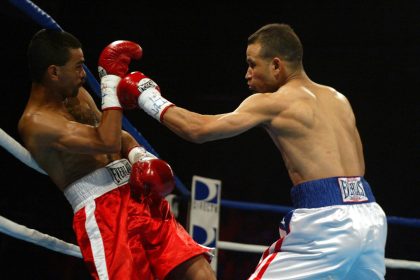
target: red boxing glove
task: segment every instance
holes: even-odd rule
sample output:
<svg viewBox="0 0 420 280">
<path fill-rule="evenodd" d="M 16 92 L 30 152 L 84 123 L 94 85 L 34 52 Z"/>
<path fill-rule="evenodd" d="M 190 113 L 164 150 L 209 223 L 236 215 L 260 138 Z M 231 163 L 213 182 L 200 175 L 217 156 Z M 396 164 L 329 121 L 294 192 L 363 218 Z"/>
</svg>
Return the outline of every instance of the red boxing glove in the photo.
<svg viewBox="0 0 420 280">
<path fill-rule="evenodd" d="M 156 92 L 156 94 L 160 95 L 160 89 L 158 85 L 152 80 L 142 73 L 137 71 L 136 71 L 129 74 L 123 78 L 117 88 L 117 92 L 118 98 L 120 102 L 124 109 L 132 109 L 139 108 L 138 99 L 141 93 L 149 89 Z"/>
<path fill-rule="evenodd" d="M 131 173 L 130 178 L 130 184 L 132 195 L 134 198 L 142 200 L 145 197 L 152 195 L 166 196 L 168 194 L 172 192 L 175 186 L 175 181 L 173 172 L 169 164 L 162 160 L 157 158 L 142 161 L 138 161 L 133 164 Z"/>
<path fill-rule="evenodd" d="M 139 107 L 157 120 L 162 121 L 162 118 L 167 109 L 174 104 L 162 97 L 160 93 L 160 88 L 156 83 L 141 72 L 132 72 L 123 78 L 120 82 L 117 88 L 117 96 L 123 108 L 128 109 L 138 108 Z"/>
<path fill-rule="evenodd" d="M 143 52 L 141 46 L 133 42 L 124 40 L 119 40 L 113 42 L 104 48 L 100 55 L 98 63 L 98 67 L 99 77 L 101 78 L 107 75 L 115 75 L 121 77 L 125 76 L 128 71 L 128 69 L 131 59 L 140 59 Z"/>
<path fill-rule="evenodd" d="M 117 96 L 116 91 L 117 86 L 121 79 L 128 71 L 129 64 L 132 59 L 140 59 L 142 55 L 142 48 L 137 44 L 133 42 L 120 40 L 112 43 L 105 47 L 99 58 L 98 66 L 98 70 L 101 82 L 101 88 L 102 102 L 101 107 L 103 111 L 112 109 L 113 110 L 121 110 L 122 108 Z"/>
</svg>

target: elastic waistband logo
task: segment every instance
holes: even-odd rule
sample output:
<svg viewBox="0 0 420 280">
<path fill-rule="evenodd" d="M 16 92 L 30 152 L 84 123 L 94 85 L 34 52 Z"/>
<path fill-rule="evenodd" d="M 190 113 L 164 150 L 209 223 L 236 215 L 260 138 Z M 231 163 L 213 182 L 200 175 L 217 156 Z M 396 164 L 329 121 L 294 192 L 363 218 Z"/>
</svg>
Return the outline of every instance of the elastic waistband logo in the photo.
<svg viewBox="0 0 420 280">
<path fill-rule="evenodd" d="M 111 175 L 115 184 L 120 185 L 127 183 L 129 179 L 131 171 L 131 166 L 129 162 L 127 161 L 119 161 L 107 166 L 107 169 Z"/>
<path fill-rule="evenodd" d="M 345 177 L 341 178 L 338 178 L 338 182 L 340 187 L 340 189 L 342 196 L 343 202 L 350 202 L 348 203 L 357 202 L 361 202 L 368 201 L 368 198 L 366 194 L 365 189 L 362 183 L 362 181 L 360 177 Z"/>
</svg>

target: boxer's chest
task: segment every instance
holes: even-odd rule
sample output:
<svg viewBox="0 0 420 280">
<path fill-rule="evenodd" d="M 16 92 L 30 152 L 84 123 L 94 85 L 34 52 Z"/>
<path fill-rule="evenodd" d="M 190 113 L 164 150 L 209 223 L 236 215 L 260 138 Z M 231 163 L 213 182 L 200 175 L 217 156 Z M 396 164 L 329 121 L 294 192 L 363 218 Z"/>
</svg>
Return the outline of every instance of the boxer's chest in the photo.
<svg viewBox="0 0 420 280">
<path fill-rule="evenodd" d="M 68 102 L 66 105 L 67 110 L 70 115 L 74 118 L 74 120 L 80 123 L 87 124 L 95 126 L 99 124 L 100 120 L 99 119 L 94 112 L 87 103 L 83 102 Z"/>
</svg>

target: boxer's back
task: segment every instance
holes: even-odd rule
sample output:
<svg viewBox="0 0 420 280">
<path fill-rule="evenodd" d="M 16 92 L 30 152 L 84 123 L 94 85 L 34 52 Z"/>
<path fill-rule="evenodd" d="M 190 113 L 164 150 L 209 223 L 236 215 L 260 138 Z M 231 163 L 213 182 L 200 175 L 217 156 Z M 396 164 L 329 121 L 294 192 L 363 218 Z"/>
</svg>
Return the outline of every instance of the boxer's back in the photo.
<svg viewBox="0 0 420 280">
<path fill-rule="evenodd" d="M 339 176 L 364 176 L 364 161 L 361 141 L 355 123 L 355 118 L 350 105 L 346 98 L 332 88 L 316 84 L 310 81 L 305 80 L 290 82 L 272 95 L 273 103 L 280 102 L 286 107 L 270 123 L 266 128 L 281 152 L 291 178 L 294 184 L 319 178 Z"/>
</svg>

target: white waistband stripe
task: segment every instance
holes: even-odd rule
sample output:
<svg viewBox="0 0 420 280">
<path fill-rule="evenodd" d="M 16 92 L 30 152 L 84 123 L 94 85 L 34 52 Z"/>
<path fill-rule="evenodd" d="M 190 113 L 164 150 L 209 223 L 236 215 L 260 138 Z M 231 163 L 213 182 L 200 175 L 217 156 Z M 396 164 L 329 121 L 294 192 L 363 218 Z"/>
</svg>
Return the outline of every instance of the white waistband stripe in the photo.
<svg viewBox="0 0 420 280">
<path fill-rule="evenodd" d="M 65 196 L 71 205 L 74 212 L 76 212 L 85 206 L 89 202 L 102 195 L 114 189 L 127 183 L 128 182 L 131 170 L 131 166 L 127 159 L 122 159 L 113 162 L 102 168 L 98 169 L 76 181 L 67 187 L 64 191 Z"/>
</svg>

